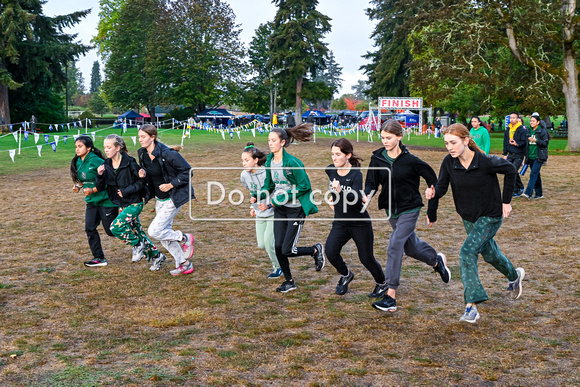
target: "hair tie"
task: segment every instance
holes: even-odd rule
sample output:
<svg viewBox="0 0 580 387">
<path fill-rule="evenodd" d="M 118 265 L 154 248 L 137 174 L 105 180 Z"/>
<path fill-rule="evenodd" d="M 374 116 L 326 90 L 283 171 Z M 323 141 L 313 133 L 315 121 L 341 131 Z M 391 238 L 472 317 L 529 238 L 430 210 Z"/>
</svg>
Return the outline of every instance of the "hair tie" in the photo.
<svg viewBox="0 0 580 387">
<path fill-rule="evenodd" d="M 254 148 L 254 145 L 249 145 L 244 148 L 244 149 L 253 148 Z"/>
</svg>

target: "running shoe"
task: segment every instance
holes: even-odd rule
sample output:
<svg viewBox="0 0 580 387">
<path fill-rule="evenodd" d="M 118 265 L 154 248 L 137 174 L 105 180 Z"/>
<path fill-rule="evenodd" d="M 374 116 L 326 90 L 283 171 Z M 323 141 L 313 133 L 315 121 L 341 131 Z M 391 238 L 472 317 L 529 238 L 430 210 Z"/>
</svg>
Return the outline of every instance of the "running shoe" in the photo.
<svg viewBox="0 0 580 387">
<path fill-rule="evenodd" d="M 162 265 L 166 259 L 166 257 L 163 253 L 159 252 L 158 253 L 152 260 L 152 264 L 150 268 L 148 269 L 151 271 L 159 271 Z"/>
<path fill-rule="evenodd" d="M 395 312 L 397 308 L 396 303 L 396 299 L 393 298 L 388 295 L 385 295 L 383 299 L 375 302 L 371 305 L 376 309 L 383 311 Z"/>
<path fill-rule="evenodd" d="M 315 267 L 316 271 L 321 271 L 322 269 L 325 265 L 325 258 L 323 245 L 321 243 L 317 243 L 313 246 L 316 250 L 316 251 L 313 256 L 315 263 Z"/>
<path fill-rule="evenodd" d="M 279 278 L 283 273 L 281 268 L 276 268 L 278 269 L 274 269 L 267 277 L 268 279 L 272 279 Z"/>
<path fill-rule="evenodd" d="M 278 292 L 286 293 L 296 289 L 297 288 L 294 281 L 292 279 L 291 281 L 285 280 L 282 285 L 275 290 Z"/>
<path fill-rule="evenodd" d="M 441 278 L 444 283 L 449 283 L 451 276 L 450 270 L 449 269 L 446 264 L 446 257 L 445 255 L 441 253 L 437 253 L 437 266 L 434 267 L 434 271 L 440 274 Z"/>
<path fill-rule="evenodd" d="M 191 274 L 194 270 L 192 263 L 188 261 L 186 261 L 180 265 L 175 269 L 170 271 L 170 275 L 177 276 L 183 274 Z"/>
<path fill-rule="evenodd" d="M 104 258 L 95 258 L 91 260 L 84 262 L 84 265 L 90 267 L 96 267 L 105 266 L 108 264 L 106 259 Z"/>
<path fill-rule="evenodd" d="M 479 314 L 475 305 L 467 307 L 466 308 L 464 314 L 460 317 L 459 321 L 463 322 L 474 323 L 480 318 L 480 314 Z"/>
<path fill-rule="evenodd" d="M 343 295 L 347 293 L 349 284 L 354 278 L 354 274 L 349 270 L 347 275 L 345 276 L 341 276 L 336 287 L 335 293 L 338 295 Z"/>
<path fill-rule="evenodd" d="M 511 292 L 513 299 L 517 299 L 521 296 L 522 292 L 522 282 L 525 276 L 525 270 L 521 267 L 516 269 L 518 276 L 516 280 L 508 282 L 508 286 L 506 290 Z"/>
<path fill-rule="evenodd" d="M 183 258 L 185 259 L 189 259 L 193 256 L 194 252 L 194 245 L 193 247 L 194 238 L 192 234 L 190 233 L 186 233 L 188 234 L 183 234 L 185 239 L 181 246 L 184 255 Z"/>
<path fill-rule="evenodd" d="M 135 246 L 133 246 L 132 251 L 132 262 L 138 262 L 143 258 L 144 254 L 146 248 L 144 243 L 141 241 Z"/>
<path fill-rule="evenodd" d="M 380 298 L 384 297 L 384 294 L 387 289 L 387 285 L 385 284 L 376 284 L 376 285 L 373 291 L 366 295 L 370 298 Z"/>
</svg>

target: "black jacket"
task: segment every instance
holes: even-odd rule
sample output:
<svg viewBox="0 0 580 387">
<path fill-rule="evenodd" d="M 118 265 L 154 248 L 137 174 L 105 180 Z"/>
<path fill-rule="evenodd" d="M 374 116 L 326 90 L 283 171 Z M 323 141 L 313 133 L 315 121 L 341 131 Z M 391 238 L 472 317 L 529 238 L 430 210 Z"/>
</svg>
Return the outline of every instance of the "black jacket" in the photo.
<svg viewBox="0 0 580 387">
<path fill-rule="evenodd" d="M 537 153 L 536 161 L 540 163 L 545 163 L 548 158 L 548 146 L 550 138 L 549 134 L 546 128 L 546 125 L 544 121 L 540 121 L 540 125 L 537 128 L 535 132 L 536 141 Z M 529 164 L 529 159 L 526 159 L 526 163 Z"/>
<path fill-rule="evenodd" d="M 420 182 L 420 177 L 423 177 L 429 187 L 437 182 L 437 176 L 433 169 L 426 163 L 410 153 L 405 146 L 401 144 L 402 153 L 395 159 L 392 166 L 381 154 L 385 148 L 381 148 L 372 153 L 369 167 L 380 167 L 383 169 L 369 169 L 366 177 L 365 186 L 365 194 L 367 195 L 374 191 L 378 191 L 379 185 L 383 186 L 381 192 L 378 198 L 378 203 L 379 209 L 385 209 L 389 207 L 389 200 L 391 197 L 391 210 L 393 214 L 399 214 L 405 211 L 424 206 L 419 188 Z M 433 199 L 428 201 L 428 212 L 429 220 L 433 222 L 437 220 L 437 215 L 438 199 Z"/>
<path fill-rule="evenodd" d="M 442 162 L 438 180 L 435 186 L 435 197 L 439 198 L 446 194 L 450 183 L 457 213 L 467 221 L 474 222 L 481 217 L 501 217 L 503 213 L 502 203 L 507 204 L 511 202 L 517 170 L 513 165 L 503 158 L 474 151 L 475 155 L 469 167 L 465 169 L 458 158 L 447 155 Z M 502 195 L 497 174 L 505 174 Z"/>
<path fill-rule="evenodd" d="M 504 133 L 503 150 L 502 154 L 507 155 L 508 153 L 524 155 L 524 157 L 527 153 L 527 149 L 529 133 L 525 127 L 521 124 L 516 130 L 513 138 L 518 145 L 511 145 L 509 142 L 509 127 L 505 129 Z"/>
<path fill-rule="evenodd" d="M 163 175 L 164 182 L 172 184 L 174 188 L 169 191 L 170 197 L 174 203 L 175 207 L 179 207 L 190 201 L 190 188 L 189 184 L 190 178 L 191 168 L 187 161 L 180 155 L 178 151 L 171 149 L 161 142 L 157 142 L 152 153 L 160 164 Z M 139 164 L 145 169 L 144 157 L 149 157 L 146 147 L 138 149 Z M 149 173 L 145 179 L 149 188 L 149 192 L 154 195 L 155 190 Z M 191 199 L 195 198 L 193 188 L 191 186 Z M 148 194 L 145 198 L 147 202 L 150 198 Z"/>
<path fill-rule="evenodd" d="M 110 200 L 116 205 L 122 207 L 126 207 L 134 203 L 140 203 L 147 194 L 147 188 L 143 179 L 139 178 L 139 166 L 134 158 L 123 152 L 120 164 L 116 171 L 113 168 L 111 158 L 104 161 L 105 170 L 102 175 L 97 175 L 96 186 L 99 191 L 104 190 L 106 186 Z M 116 193 L 120 188 L 123 198 Z"/>
</svg>

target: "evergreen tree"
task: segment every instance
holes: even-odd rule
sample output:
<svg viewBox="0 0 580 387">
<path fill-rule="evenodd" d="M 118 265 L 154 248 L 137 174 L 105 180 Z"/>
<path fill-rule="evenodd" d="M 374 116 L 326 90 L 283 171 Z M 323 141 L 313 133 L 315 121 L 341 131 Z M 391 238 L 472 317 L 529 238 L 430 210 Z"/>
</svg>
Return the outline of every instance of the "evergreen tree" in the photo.
<svg viewBox="0 0 580 387">
<path fill-rule="evenodd" d="M 40 120 L 47 122 L 63 121 L 63 95 L 66 78 L 65 70 L 67 62 L 74 62 L 78 56 L 87 52 L 91 47 L 75 43 L 76 34 L 69 35 L 62 32 L 65 28 L 73 26 L 88 14 L 90 10 L 76 12 L 66 15 L 48 17 L 42 14 L 42 0 L 3 0 L 0 9 L 0 68 L 0 114 L 6 122 L 28 120 L 33 113 Z"/>
<path fill-rule="evenodd" d="M 69 61 L 65 70 L 67 76 L 66 89 L 67 105 L 73 105 L 73 101 L 79 96 L 84 94 L 84 79 L 80 70 L 76 66 L 75 62 Z"/>
<path fill-rule="evenodd" d="M 94 60 L 91 72 L 91 78 L 90 91 L 89 91 L 91 94 L 99 92 L 101 84 L 101 78 L 99 62 Z"/>
<path fill-rule="evenodd" d="M 322 14 L 316 10 L 318 0 L 273 0 L 278 9 L 273 24 L 274 31 L 270 40 L 270 59 L 267 66 L 277 71 L 282 96 L 287 99 L 295 98 L 296 120 L 297 125 L 301 122 L 302 106 L 302 98 L 315 100 L 324 92 L 328 93 L 328 87 L 313 80 L 320 70 L 324 69 L 328 53 L 327 45 L 323 41 L 324 35 L 330 31 L 330 18 Z"/>
<path fill-rule="evenodd" d="M 323 91 L 322 95 L 330 93 L 329 97 L 322 99 L 316 99 L 316 108 L 319 109 L 323 107 L 327 110 L 330 106 L 331 100 L 333 96 L 340 88 L 342 84 L 342 67 L 339 66 L 332 51 L 329 51 L 328 59 L 326 60 L 325 67 L 320 73 L 319 75 L 314 78 L 314 82 L 319 82 L 327 86 L 327 92 Z"/>
</svg>

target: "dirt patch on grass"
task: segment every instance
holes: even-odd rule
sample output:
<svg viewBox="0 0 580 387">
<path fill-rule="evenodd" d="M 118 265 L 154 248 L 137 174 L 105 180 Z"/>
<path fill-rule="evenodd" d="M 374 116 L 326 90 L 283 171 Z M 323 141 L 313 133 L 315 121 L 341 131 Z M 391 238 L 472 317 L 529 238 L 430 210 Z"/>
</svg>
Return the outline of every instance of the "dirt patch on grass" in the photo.
<svg viewBox="0 0 580 387">
<path fill-rule="evenodd" d="M 497 240 L 504 253 L 527 271 L 522 299 L 513 302 L 503 290 L 507 280 L 480 259 L 480 275 L 491 299 L 479 307 L 482 318 L 474 325 L 459 323 L 463 301 L 457 254 L 465 235 L 449 194 L 441 202 L 438 223 L 430 230 L 421 219 L 417 234 L 448 256 L 453 281 L 445 286 L 431 269 L 405 256 L 397 312 L 388 314 L 374 310 L 366 295 L 374 286 L 371 276 L 358 261 L 352 241 L 342 251 L 356 276 L 345 297 L 333 294 L 338 275 L 331 265 L 316 273 L 310 258 L 295 258 L 291 262 L 299 290 L 284 295 L 274 292 L 281 281 L 266 280 L 270 267 L 266 253 L 256 247 L 253 222 L 203 222 L 191 220 L 185 207 L 175 219 L 175 228 L 193 232 L 196 238 L 193 275 L 170 277 L 171 259 L 160 272 L 151 273 L 146 263 L 131 264 L 129 248 L 101 233 L 108 267 L 88 269 L 81 264 L 90 254 L 84 231 L 84 200 L 70 191 L 72 184 L 66 168 L 0 177 L 0 263 L 0 380 L 5 385 L 157 385 L 371 385 L 579 385 L 580 251 L 577 234 L 580 223 L 576 206 L 580 196 L 576 172 L 580 167 L 580 157 L 552 156 L 542 171 L 546 199 L 531 201 L 518 198 L 513 201 L 514 211 L 501 228 Z M 192 203 L 192 215 L 219 218 L 247 216 L 247 206 L 204 206 L 205 181 L 220 178 L 228 191 L 240 188 L 239 171 L 197 170 L 194 178 L 200 201 Z M 194 167 L 238 167 L 242 143 L 226 140 L 213 146 L 195 146 L 195 138 L 182 152 Z M 330 163 L 329 149 L 332 139 L 318 139 L 316 143 L 293 145 L 288 149 L 308 166 L 324 167 Z M 332 224 L 311 220 L 306 222 L 300 245 L 324 242 Z M 384 266 L 390 226 L 385 221 L 375 221 L 375 256 Z M 414 153 L 438 169 L 445 152 L 415 149 Z M 355 143 L 355 151 L 367 161 L 380 143 Z M 323 171 L 308 171 L 314 186 L 323 189 L 328 185 Z M 154 216 L 152 202 L 146 206 L 141 220 L 146 227 Z M 373 205 L 373 218 L 385 217 Z M 331 216 L 330 210 L 322 207 L 319 216 Z M 265 141 L 256 145 L 268 149 Z"/>
</svg>

